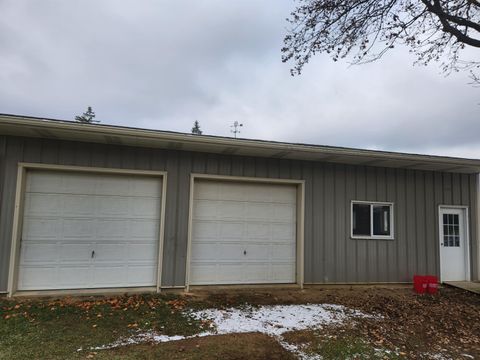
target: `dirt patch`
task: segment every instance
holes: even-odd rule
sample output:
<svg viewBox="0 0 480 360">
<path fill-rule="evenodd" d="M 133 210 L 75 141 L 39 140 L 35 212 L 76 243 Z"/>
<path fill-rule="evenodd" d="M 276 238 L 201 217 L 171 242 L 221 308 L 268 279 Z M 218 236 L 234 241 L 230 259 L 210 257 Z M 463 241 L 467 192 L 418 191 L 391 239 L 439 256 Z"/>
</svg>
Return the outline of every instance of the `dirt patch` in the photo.
<svg viewBox="0 0 480 360">
<path fill-rule="evenodd" d="M 238 359 L 265 360 L 269 359 L 274 360 L 292 360 L 297 358 L 283 348 L 274 338 L 262 334 L 246 333 L 244 334 L 221 335 L 204 337 L 159 344 L 149 344 L 129 346 L 92 354 L 95 359 L 108 359 L 112 358 L 121 359 L 212 359 L 234 360 Z"/>
<path fill-rule="evenodd" d="M 341 327 L 326 328 L 316 334 L 328 335 L 343 334 L 363 339 L 373 346 L 395 350 L 410 358 L 422 358 L 424 353 L 426 359 L 432 354 L 442 354 L 447 357 L 458 358 L 468 358 L 467 354 L 480 359 L 480 296 L 451 288 L 442 288 L 437 295 L 417 295 L 409 288 L 350 287 L 352 288 L 343 288 L 292 290 L 236 291 L 219 291 L 212 293 L 198 292 L 190 301 L 201 300 L 203 305 L 216 306 L 232 306 L 244 303 L 261 305 L 266 304 L 327 303 L 342 305 L 371 314 L 379 315 L 382 319 L 362 318 Z M 290 337 L 289 341 L 300 343 L 307 341 L 312 342 L 316 332 L 303 331 L 295 335 L 297 339 Z"/>
</svg>

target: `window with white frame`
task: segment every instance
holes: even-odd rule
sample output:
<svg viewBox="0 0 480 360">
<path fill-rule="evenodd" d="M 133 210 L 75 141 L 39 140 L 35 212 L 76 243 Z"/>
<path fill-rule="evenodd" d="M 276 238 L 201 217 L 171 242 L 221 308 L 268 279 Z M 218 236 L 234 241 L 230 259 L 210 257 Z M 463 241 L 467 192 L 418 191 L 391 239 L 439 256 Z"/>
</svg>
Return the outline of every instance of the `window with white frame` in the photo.
<svg viewBox="0 0 480 360">
<path fill-rule="evenodd" d="M 392 203 L 357 201 L 352 201 L 351 211 L 352 213 L 351 227 L 352 225 L 351 234 L 352 238 L 392 239 L 393 239 L 393 203 Z"/>
</svg>

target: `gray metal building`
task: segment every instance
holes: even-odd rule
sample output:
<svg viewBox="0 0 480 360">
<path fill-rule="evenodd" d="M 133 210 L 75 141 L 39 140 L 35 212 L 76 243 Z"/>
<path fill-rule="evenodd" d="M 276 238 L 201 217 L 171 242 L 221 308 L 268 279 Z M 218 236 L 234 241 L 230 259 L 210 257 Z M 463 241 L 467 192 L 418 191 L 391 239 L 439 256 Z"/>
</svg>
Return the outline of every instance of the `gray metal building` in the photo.
<svg viewBox="0 0 480 360">
<path fill-rule="evenodd" d="M 95 125 L 0 114 L 0 293 L 17 294 L 104 291 L 135 288 L 141 291 L 157 291 L 163 288 L 180 288 L 199 285 L 240 284 L 299 284 L 411 282 L 413 274 L 433 274 L 445 280 L 479 280 L 478 211 L 478 176 L 480 160 L 466 159 L 194 135 L 103 125 Z"/>
</svg>

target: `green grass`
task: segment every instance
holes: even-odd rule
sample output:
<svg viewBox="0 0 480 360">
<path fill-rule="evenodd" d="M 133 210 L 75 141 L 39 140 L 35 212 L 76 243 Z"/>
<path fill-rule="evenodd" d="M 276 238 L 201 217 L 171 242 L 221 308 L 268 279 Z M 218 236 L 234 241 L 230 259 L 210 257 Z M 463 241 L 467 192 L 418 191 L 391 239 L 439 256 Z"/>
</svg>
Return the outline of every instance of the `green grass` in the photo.
<svg viewBox="0 0 480 360">
<path fill-rule="evenodd" d="M 370 343 L 359 337 L 346 335 L 348 336 L 318 339 L 312 342 L 308 347 L 308 353 L 321 355 L 324 360 L 367 359 L 398 359 L 402 358 L 393 353 L 386 352 L 384 349 L 375 349 Z"/>
<path fill-rule="evenodd" d="M 62 301 L 51 301 L 39 300 L 19 302 L 10 301 L 4 299 L 0 300 L 0 359 L 58 359 L 85 358 L 87 350 L 93 347 L 106 344 L 114 341 L 123 336 L 127 336 L 141 330 L 154 330 L 167 335 L 191 335 L 202 331 L 202 323 L 187 316 L 183 313 L 181 299 L 179 304 L 175 303 L 178 299 L 173 296 L 146 295 L 142 296 L 125 297 L 74 302 L 67 299 Z"/>
</svg>

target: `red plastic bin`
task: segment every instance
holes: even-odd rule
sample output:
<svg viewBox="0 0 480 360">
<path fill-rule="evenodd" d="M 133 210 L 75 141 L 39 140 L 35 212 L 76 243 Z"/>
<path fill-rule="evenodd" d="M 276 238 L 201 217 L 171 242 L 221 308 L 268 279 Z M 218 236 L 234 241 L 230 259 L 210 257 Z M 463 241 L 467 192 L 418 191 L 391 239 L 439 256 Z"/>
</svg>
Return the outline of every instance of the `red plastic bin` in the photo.
<svg viewBox="0 0 480 360">
<path fill-rule="evenodd" d="M 427 284 L 427 291 L 429 294 L 433 294 L 437 293 L 438 289 L 438 280 L 437 276 L 425 276 Z"/>
<path fill-rule="evenodd" d="M 414 275 L 413 280 L 414 284 L 414 288 L 415 292 L 419 294 L 423 294 L 427 291 L 428 283 L 426 278 L 428 278 L 426 276 L 416 275 Z"/>
</svg>

